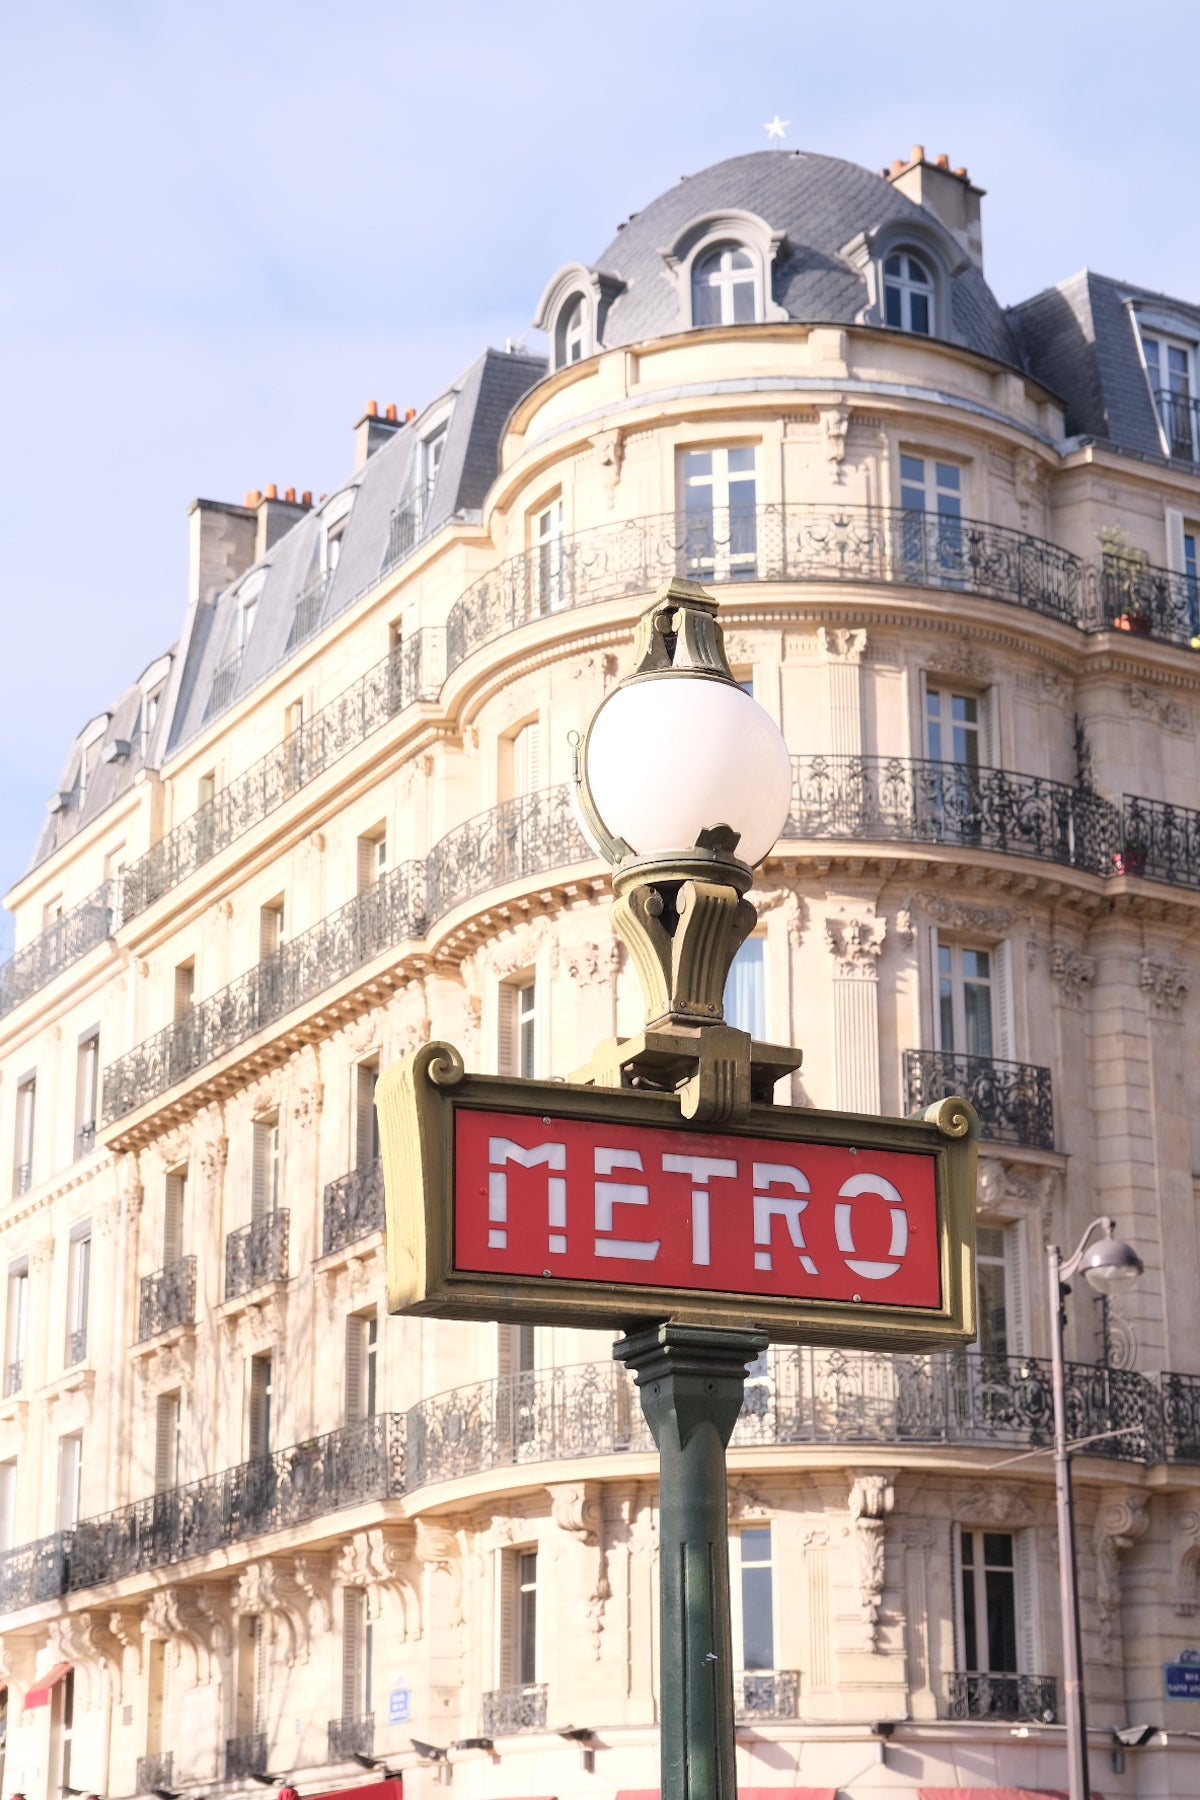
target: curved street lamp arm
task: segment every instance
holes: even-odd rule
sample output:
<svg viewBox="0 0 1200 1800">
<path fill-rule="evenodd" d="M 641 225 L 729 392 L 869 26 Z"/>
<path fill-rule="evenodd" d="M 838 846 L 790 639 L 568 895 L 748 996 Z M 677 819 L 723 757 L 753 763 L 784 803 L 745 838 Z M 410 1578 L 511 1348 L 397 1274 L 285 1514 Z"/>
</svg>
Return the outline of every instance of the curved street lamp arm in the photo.
<svg viewBox="0 0 1200 1800">
<path fill-rule="evenodd" d="M 1077 1271 L 1087 1247 L 1098 1232 L 1103 1232 L 1110 1237 L 1115 1236 L 1116 1222 L 1110 1217 L 1103 1216 L 1095 1219 L 1089 1224 L 1080 1240 L 1074 1253 L 1069 1259 L 1062 1261 L 1060 1256 L 1059 1275 L 1061 1280 L 1066 1281 Z"/>
</svg>

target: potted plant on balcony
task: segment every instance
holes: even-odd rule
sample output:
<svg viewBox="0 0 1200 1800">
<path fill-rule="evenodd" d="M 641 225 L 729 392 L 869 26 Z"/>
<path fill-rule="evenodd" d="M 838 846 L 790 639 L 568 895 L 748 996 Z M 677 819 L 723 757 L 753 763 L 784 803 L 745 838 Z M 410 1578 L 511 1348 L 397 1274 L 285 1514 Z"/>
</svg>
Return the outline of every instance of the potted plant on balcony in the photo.
<svg viewBox="0 0 1200 1800">
<path fill-rule="evenodd" d="M 1138 876 L 1144 873 L 1147 856 L 1147 846 L 1144 838 L 1135 833 L 1126 833 L 1117 849 L 1113 851 L 1114 872 L 1121 875 L 1133 875 Z"/>
<path fill-rule="evenodd" d="M 1120 526 L 1110 525 L 1101 528 L 1096 535 L 1101 547 L 1105 609 L 1113 628 L 1141 635 L 1150 635 L 1153 621 L 1140 585 L 1141 579 L 1149 564 L 1148 553 L 1136 548 Z"/>
</svg>

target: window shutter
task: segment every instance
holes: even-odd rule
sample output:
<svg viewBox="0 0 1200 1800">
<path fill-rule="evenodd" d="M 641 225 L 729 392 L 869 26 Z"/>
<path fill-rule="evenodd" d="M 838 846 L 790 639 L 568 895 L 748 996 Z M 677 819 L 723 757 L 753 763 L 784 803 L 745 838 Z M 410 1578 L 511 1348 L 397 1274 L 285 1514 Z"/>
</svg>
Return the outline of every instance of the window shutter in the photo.
<svg viewBox="0 0 1200 1800">
<path fill-rule="evenodd" d="M 939 984 L 939 934 L 936 926 L 929 926 L 928 931 L 930 973 L 930 995 L 933 1049 L 940 1052 L 943 1048 L 941 1040 L 941 1014 Z"/>
<path fill-rule="evenodd" d="M 500 1075 L 514 1075 L 517 1071 L 517 991 L 511 984 L 503 983 L 498 987 L 498 1027 L 497 1070 Z"/>
<path fill-rule="evenodd" d="M 15 1534 L 15 1512 L 17 1465 L 15 1460 L 10 1460 L 0 1465 L 0 1553 L 14 1548 Z"/>
<path fill-rule="evenodd" d="M 1006 1284 L 1006 1323 L 1009 1356 L 1021 1356 L 1028 1353 L 1028 1284 L 1025 1253 L 1025 1227 L 1021 1220 L 1005 1228 L 1004 1245 Z"/>
<path fill-rule="evenodd" d="M 374 1103 L 377 1073 L 373 1066 L 359 1065 L 356 1071 L 356 1112 L 355 1167 L 359 1170 L 366 1170 L 378 1157 L 377 1121 Z"/>
<path fill-rule="evenodd" d="M 265 1456 L 269 1450 L 269 1407 L 270 1357 L 257 1356 L 251 1359 L 250 1376 L 250 1431 L 249 1453 L 251 1460 Z"/>
<path fill-rule="evenodd" d="M 341 1706 L 342 1718 L 354 1718 L 360 1716 L 362 1683 L 363 1589 L 347 1586 L 343 1591 L 342 1697 Z"/>
<path fill-rule="evenodd" d="M 183 1171 L 166 1175 L 165 1186 L 163 1240 L 163 1262 L 166 1267 L 179 1261 L 183 1254 L 183 1242 L 184 1206 L 186 1190 L 186 1175 Z"/>
<path fill-rule="evenodd" d="M 377 862 L 377 847 L 375 841 L 366 837 L 360 837 L 357 842 L 357 887 L 359 893 L 367 892 L 375 885 Z"/>
<path fill-rule="evenodd" d="M 186 1014 L 192 1005 L 194 989 L 194 966 L 190 964 L 176 967 L 174 979 L 174 1017 L 178 1020 Z"/>
<path fill-rule="evenodd" d="M 281 905 L 263 907 L 260 911 L 260 928 L 259 955 L 260 961 L 265 961 L 274 955 L 279 949 L 282 941 L 283 909 Z"/>
<path fill-rule="evenodd" d="M 515 1553 L 501 1550 L 497 1552 L 498 1612 L 499 1653 L 498 1660 L 499 1686 L 504 1689 L 517 1686 L 517 1602 L 518 1560 Z"/>
<path fill-rule="evenodd" d="M 355 1424 L 364 1417 L 365 1410 L 363 1402 L 363 1354 L 367 1320 L 353 1315 L 346 1318 L 345 1375 L 345 1419 L 347 1424 Z"/>
<path fill-rule="evenodd" d="M 65 1530 L 73 1528 L 77 1520 L 81 1445 L 80 1438 L 72 1436 L 60 1439 L 58 1513 L 58 1529 Z"/>
<path fill-rule="evenodd" d="M 259 1614 L 253 1618 L 253 1728 L 256 1733 L 264 1732 L 266 1724 L 267 1661 L 266 1656 L 267 1647 L 263 1616 Z"/>
<path fill-rule="evenodd" d="M 1014 1534 L 1016 1591 L 1018 1674 L 1038 1673 L 1039 1649 L 1038 1589 L 1034 1530 L 1028 1529 Z"/>
<path fill-rule="evenodd" d="M 954 1633 L 954 1662 L 956 1670 L 965 1671 L 965 1638 L 962 1591 L 963 1580 L 962 1561 L 962 1526 L 956 1523 L 951 1526 L 951 1552 L 953 1592 L 952 1596 Z"/>
<path fill-rule="evenodd" d="M 514 1354 L 514 1327 L 504 1324 L 498 1324 L 496 1328 L 497 1332 L 497 1376 L 502 1377 L 510 1375 L 514 1372 L 515 1363 Z"/>
<path fill-rule="evenodd" d="M 993 1043 L 995 1056 L 999 1059 L 1013 1059 L 1015 1036 L 1013 1011 L 1011 943 L 1006 941 L 995 946 L 992 955 Z"/>
<path fill-rule="evenodd" d="M 543 784 L 542 761 L 542 734 L 540 721 L 534 721 L 527 725 L 518 733 L 514 748 L 514 793 L 519 797 L 538 792 Z"/>
<path fill-rule="evenodd" d="M 1165 511 L 1168 568 L 1174 573 L 1181 574 L 1186 573 L 1184 545 L 1184 516 L 1181 510 L 1168 507 Z"/>
<path fill-rule="evenodd" d="M 989 689 L 979 697 L 978 710 L 979 729 L 978 734 L 978 747 L 981 766 L 992 768 L 999 767 L 998 721 L 995 689 Z"/>
<path fill-rule="evenodd" d="M 175 1451 L 178 1426 L 179 1395 L 175 1394 L 160 1394 L 156 1403 L 154 1489 L 156 1493 L 166 1492 L 176 1485 L 177 1472 Z"/>
<path fill-rule="evenodd" d="M 270 1201 L 271 1143 L 273 1126 L 263 1121 L 255 1121 L 253 1126 L 251 1206 L 251 1222 L 256 1223 L 261 1221 L 271 1209 Z"/>
</svg>

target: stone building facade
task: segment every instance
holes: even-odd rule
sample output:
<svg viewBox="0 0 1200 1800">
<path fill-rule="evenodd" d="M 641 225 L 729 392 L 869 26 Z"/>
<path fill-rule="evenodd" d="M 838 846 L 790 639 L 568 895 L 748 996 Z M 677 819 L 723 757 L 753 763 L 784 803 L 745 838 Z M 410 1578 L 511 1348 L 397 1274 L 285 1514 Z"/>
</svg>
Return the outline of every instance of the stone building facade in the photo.
<svg viewBox="0 0 1200 1800">
<path fill-rule="evenodd" d="M 0 1147 L 5 1346 L 0 1416 L 0 1660 L 7 1712 L 3 1796 L 250 1793 L 271 1777 L 312 1795 L 402 1777 L 415 1800 L 451 1784 L 463 1800 L 545 1793 L 584 1800 L 657 1787 L 656 1461 L 633 1394 L 600 1335 L 388 1318 L 372 1093 L 378 1069 L 432 1035 L 453 1040 L 472 1068 L 561 1076 L 640 1019 L 636 978 L 612 945 L 606 878 L 573 821 L 571 739 L 628 664 L 632 624 L 663 579 L 688 574 L 719 596 L 732 666 L 779 723 L 795 758 L 792 815 L 755 891 L 761 919 L 731 978 L 730 1011 L 761 1038 L 804 1047 L 791 1101 L 893 1114 L 965 1090 L 981 1111 L 980 1345 L 959 1357 L 901 1358 L 778 1349 L 756 1368 L 729 1460 L 741 1784 L 847 1797 L 1064 1784 L 1044 1250 L 1109 1213 L 1146 1260 L 1143 1281 L 1107 1312 L 1078 1290 L 1067 1303 L 1082 1602 L 1094 1783 L 1112 1796 L 1189 1796 L 1200 1790 L 1200 1704 L 1164 1697 L 1163 1668 L 1200 1643 L 1200 1337 L 1196 1098 L 1200 813 L 1195 810 L 1200 689 L 1200 310 L 1090 273 L 1005 312 L 984 282 L 978 188 L 920 153 L 882 173 L 780 151 L 737 158 L 685 181 L 629 220 L 597 263 L 562 269 L 538 306 L 550 359 L 492 350 L 418 414 L 368 408 L 345 487 L 318 502 L 273 490 L 191 508 L 191 591 L 178 643 L 79 734 L 30 871 L 10 893 L 18 951 L 0 975 Z"/>
</svg>

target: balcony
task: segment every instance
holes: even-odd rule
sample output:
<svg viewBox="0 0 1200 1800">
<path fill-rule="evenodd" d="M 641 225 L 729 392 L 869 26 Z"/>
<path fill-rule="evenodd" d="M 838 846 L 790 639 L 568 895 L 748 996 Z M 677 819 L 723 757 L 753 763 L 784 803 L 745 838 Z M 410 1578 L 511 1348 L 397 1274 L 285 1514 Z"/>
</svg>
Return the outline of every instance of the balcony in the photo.
<svg viewBox="0 0 1200 1800">
<path fill-rule="evenodd" d="M 20 1393 L 23 1386 L 24 1371 L 23 1366 L 23 1360 L 18 1359 L 5 1364 L 4 1377 L 4 1398 L 10 1398 Z"/>
<path fill-rule="evenodd" d="M 56 920 L 0 967 L 0 1017 L 4 1016 L 107 938 L 113 929 L 116 883 L 106 882 L 82 902 Z"/>
<path fill-rule="evenodd" d="M 1055 1149 L 1051 1073 L 1047 1068 L 1002 1059 L 937 1051 L 907 1050 L 902 1054 L 907 1111 L 912 1115 L 945 1098 L 961 1095 L 971 1102 L 979 1116 L 982 1138 L 1049 1150 Z"/>
<path fill-rule="evenodd" d="M 344 1761 L 357 1757 L 371 1758 L 374 1753 L 374 1714 L 368 1714 L 357 1717 L 346 1717 L 328 1721 L 327 1755 L 330 1762 Z"/>
<path fill-rule="evenodd" d="M 758 1671 L 734 1672 L 734 1704 L 736 1721 L 748 1723 L 763 1720 L 782 1720 L 796 1718 L 798 1710 L 799 1672 L 790 1671 Z"/>
<path fill-rule="evenodd" d="M 1200 401 L 1190 395 L 1156 387 L 1154 391 L 1156 406 L 1171 457 L 1192 462 L 1199 460 L 1197 450 L 1200 440 Z"/>
<path fill-rule="evenodd" d="M 72 1533 L 66 1530 L 0 1554 L 0 1617 L 61 1595 L 67 1591 L 72 1547 Z"/>
<path fill-rule="evenodd" d="M 154 1753 L 138 1757 L 135 1776 L 135 1793 L 139 1795 L 173 1791 L 173 1751 Z"/>
<path fill-rule="evenodd" d="M 380 570 L 381 577 L 410 555 L 423 539 L 422 510 L 420 504 L 410 504 L 394 508 L 390 519 L 388 543 L 385 551 Z"/>
<path fill-rule="evenodd" d="M 285 648 L 285 656 L 290 654 L 316 633 L 321 624 L 326 600 L 332 583 L 333 570 L 319 572 L 306 586 L 297 598 L 293 618 Z"/>
<path fill-rule="evenodd" d="M 343 1249 L 382 1228 L 384 1223 L 384 1195 L 382 1162 L 377 1158 L 364 1168 L 352 1170 L 327 1185 L 324 1194 L 322 1253 L 326 1255 Z"/>
<path fill-rule="evenodd" d="M 225 1780 L 265 1776 L 267 1772 L 267 1738 L 265 1732 L 254 1732 L 226 1740 L 225 1765 Z"/>
<path fill-rule="evenodd" d="M 68 1335 L 66 1348 L 65 1367 L 69 1369 L 76 1367 L 85 1361 L 87 1350 L 87 1328 L 85 1324 Z"/>
<path fill-rule="evenodd" d="M 948 1717 L 957 1720 L 987 1720 L 1053 1724 L 1056 1720 L 1056 1681 L 1049 1676 L 999 1673 L 957 1673 L 950 1673 L 948 1692 Z"/>
<path fill-rule="evenodd" d="M 227 1235 L 225 1249 L 225 1301 L 239 1297 L 269 1283 L 287 1279 L 289 1230 L 289 1212 L 281 1208 L 246 1226 Z"/>
<path fill-rule="evenodd" d="M 596 854 L 583 837 L 577 822 L 571 789 L 565 785 L 525 795 L 475 816 L 450 831 L 434 847 L 425 863 L 426 924 L 433 924 L 464 901 L 512 881 L 596 860 Z"/>
<path fill-rule="evenodd" d="M 210 690 L 203 717 L 204 724 L 225 710 L 232 704 L 244 657 L 245 645 L 240 645 L 219 664 L 213 674 Z"/>
<path fill-rule="evenodd" d="M 143 1277 L 140 1284 L 138 1342 L 145 1342 L 176 1326 L 193 1324 L 195 1315 L 196 1275 L 196 1257 L 188 1256 Z"/>
<path fill-rule="evenodd" d="M 486 1737 L 497 1737 L 545 1728 L 547 1715 L 547 1688 L 545 1684 L 530 1684 L 485 1692 L 482 1697 L 482 1734 Z"/>
</svg>

